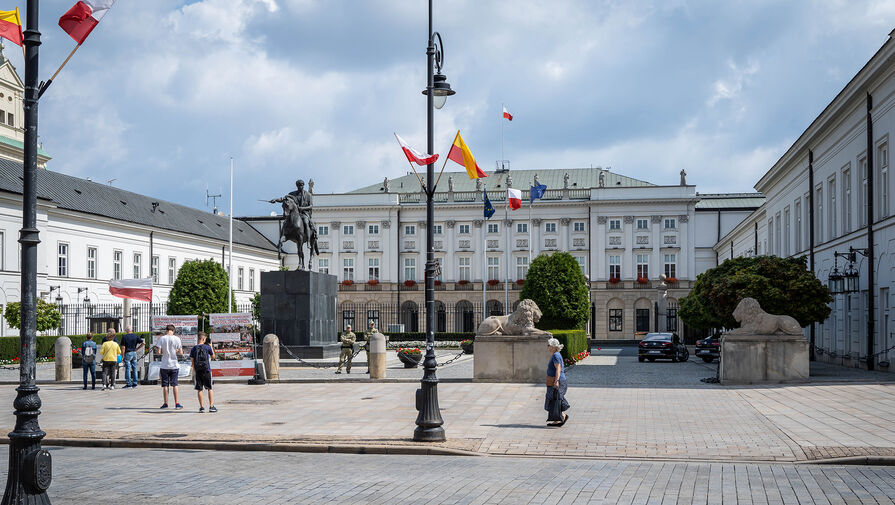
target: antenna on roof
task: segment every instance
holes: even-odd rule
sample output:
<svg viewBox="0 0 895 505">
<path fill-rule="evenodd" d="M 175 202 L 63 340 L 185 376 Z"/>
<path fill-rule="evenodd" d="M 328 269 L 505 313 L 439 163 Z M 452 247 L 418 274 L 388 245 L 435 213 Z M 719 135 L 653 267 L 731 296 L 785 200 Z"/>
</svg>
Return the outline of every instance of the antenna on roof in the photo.
<svg viewBox="0 0 895 505">
<path fill-rule="evenodd" d="M 213 194 L 209 194 L 207 187 L 206 190 L 206 206 L 207 208 L 209 199 L 211 199 L 213 203 L 213 213 L 216 214 L 218 213 L 218 209 L 216 203 L 216 199 L 221 197 L 223 195 L 219 194 L 221 193 L 212 195 Z"/>
<path fill-rule="evenodd" d="M 107 179 L 107 184 L 111 186 L 113 182 L 117 180 L 117 178 L 113 178 L 108 180 Z"/>
</svg>

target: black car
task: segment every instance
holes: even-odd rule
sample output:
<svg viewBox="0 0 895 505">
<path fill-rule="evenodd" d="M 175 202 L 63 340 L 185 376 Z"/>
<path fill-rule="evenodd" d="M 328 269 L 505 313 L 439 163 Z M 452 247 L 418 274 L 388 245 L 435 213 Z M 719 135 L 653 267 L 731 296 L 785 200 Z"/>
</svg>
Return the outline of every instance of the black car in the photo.
<svg viewBox="0 0 895 505">
<path fill-rule="evenodd" d="M 667 333 L 650 333 L 646 334 L 638 346 L 638 361 L 641 362 L 648 359 L 651 363 L 657 359 L 671 359 L 672 362 L 685 361 L 689 360 L 689 351 L 676 333 L 665 332 Z"/>
<path fill-rule="evenodd" d="M 706 363 L 710 363 L 715 359 L 720 357 L 720 335 L 713 335 L 709 337 L 696 342 L 696 350 L 695 352 L 696 356 L 702 358 Z"/>
</svg>

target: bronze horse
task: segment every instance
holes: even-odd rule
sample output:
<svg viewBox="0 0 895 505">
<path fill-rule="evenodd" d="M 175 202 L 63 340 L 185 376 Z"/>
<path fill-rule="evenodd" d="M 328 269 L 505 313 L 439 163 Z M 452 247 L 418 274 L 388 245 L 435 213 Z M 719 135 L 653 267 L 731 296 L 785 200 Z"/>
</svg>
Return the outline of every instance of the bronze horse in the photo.
<svg viewBox="0 0 895 505">
<path fill-rule="evenodd" d="M 301 270 L 305 268 L 303 247 L 307 242 L 309 249 L 309 260 L 308 265 L 310 266 L 315 254 L 319 255 L 319 251 L 317 245 L 317 235 L 316 230 L 310 229 L 302 219 L 295 202 L 292 198 L 286 198 L 282 203 L 284 214 L 284 221 L 277 246 L 278 253 L 282 255 L 282 244 L 286 241 L 291 241 L 295 243 L 297 247 L 298 259 L 298 265 L 297 269 Z"/>
</svg>

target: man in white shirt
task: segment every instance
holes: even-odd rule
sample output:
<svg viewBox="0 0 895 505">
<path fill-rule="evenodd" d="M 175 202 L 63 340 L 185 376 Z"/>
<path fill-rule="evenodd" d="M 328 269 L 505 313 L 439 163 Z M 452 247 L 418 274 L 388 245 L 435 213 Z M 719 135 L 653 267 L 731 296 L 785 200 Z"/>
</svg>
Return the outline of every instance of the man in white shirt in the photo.
<svg viewBox="0 0 895 505">
<path fill-rule="evenodd" d="M 161 337 L 154 343 L 154 347 L 160 350 L 162 356 L 160 374 L 160 381 L 163 391 L 164 404 L 160 407 L 164 409 L 168 408 L 169 386 L 173 389 L 176 410 L 184 408 L 179 402 L 178 379 L 179 370 L 178 357 L 183 355 L 181 339 L 174 334 L 175 328 L 172 324 L 166 327 L 166 334 Z"/>
</svg>

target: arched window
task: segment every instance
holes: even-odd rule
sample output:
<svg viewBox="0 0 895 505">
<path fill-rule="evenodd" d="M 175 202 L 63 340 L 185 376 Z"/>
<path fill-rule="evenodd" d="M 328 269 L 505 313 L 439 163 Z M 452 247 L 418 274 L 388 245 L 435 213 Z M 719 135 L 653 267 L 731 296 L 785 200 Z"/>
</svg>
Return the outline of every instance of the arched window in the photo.
<svg viewBox="0 0 895 505">
<path fill-rule="evenodd" d="M 406 332 L 419 332 L 419 312 L 418 305 L 412 301 L 407 301 L 402 304 L 401 311 L 401 323 L 404 324 Z"/>
<path fill-rule="evenodd" d="M 505 315 L 505 312 L 503 310 L 503 304 L 496 300 L 488 300 L 486 306 L 486 315 L 491 316 Z"/>
<path fill-rule="evenodd" d="M 446 308 L 444 303 L 440 301 L 435 301 L 435 332 L 446 332 Z"/>
<path fill-rule="evenodd" d="M 460 332 L 470 332 L 475 331 L 474 324 L 474 316 L 475 318 L 473 304 L 466 300 L 462 300 L 455 305 L 455 331 Z"/>
</svg>

